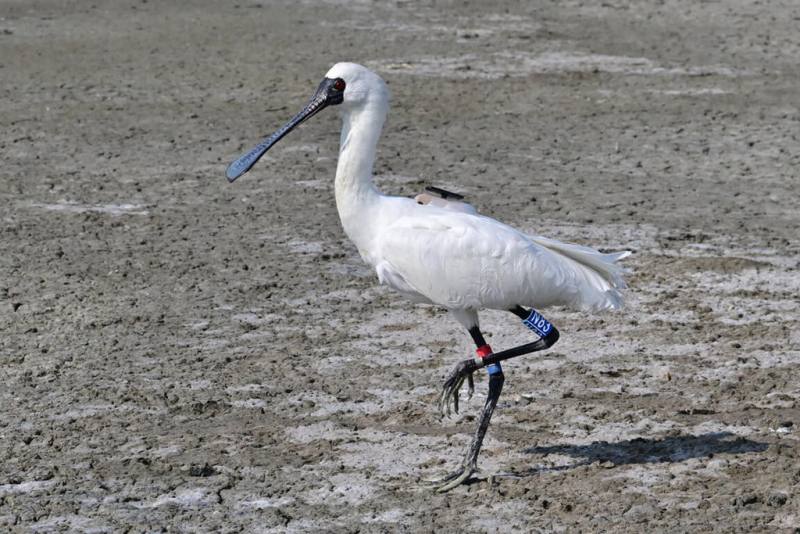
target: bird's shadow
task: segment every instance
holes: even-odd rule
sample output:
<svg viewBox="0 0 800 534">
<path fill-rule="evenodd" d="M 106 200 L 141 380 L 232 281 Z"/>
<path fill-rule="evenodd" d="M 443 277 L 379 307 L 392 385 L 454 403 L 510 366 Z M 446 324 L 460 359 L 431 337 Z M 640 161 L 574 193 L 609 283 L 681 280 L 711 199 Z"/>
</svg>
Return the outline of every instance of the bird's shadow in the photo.
<svg viewBox="0 0 800 534">
<path fill-rule="evenodd" d="M 762 452 L 768 448 L 768 444 L 754 441 L 726 432 L 717 432 L 698 435 L 684 435 L 659 439 L 646 439 L 640 438 L 612 443 L 600 441 L 585 445 L 564 445 L 538 446 L 524 449 L 524 453 L 540 455 L 559 454 L 581 459 L 581 461 L 569 465 L 553 466 L 536 466 L 522 472 L 509 472 L 505 475 L 515 477 L 530 476 L 541 473 L 567 470 L 597 462 L 610 463 L 610 467 L 633 464 L 675 463 L 694 458 L 709 458 L 721 454 L 740 454 Z"/>
</svg>

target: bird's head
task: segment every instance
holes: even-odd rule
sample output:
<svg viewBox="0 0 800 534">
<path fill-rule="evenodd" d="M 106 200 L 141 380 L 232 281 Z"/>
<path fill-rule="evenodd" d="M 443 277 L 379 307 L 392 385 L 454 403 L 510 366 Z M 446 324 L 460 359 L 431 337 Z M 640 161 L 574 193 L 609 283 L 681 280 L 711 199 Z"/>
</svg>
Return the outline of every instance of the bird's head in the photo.
<svg viewBox="0 0 800 534">
<path fill-rule="evenodd" d="M 342 80 L 345 84 L 342 103 L 345 110 L 371 104 L 385 105 L 389 98 L 389 91 L 382 78 L 367 68 L 355 63 L 342 62 L 334 65 L 327 73 L 325 79 Z"/>
<path fill-rule="evenodd" d="M 283 126 L 229 166 L 226 172 L 227 179 L 231 182 L 246 172 L 276 143 L 298 125 L 328 106 L 342 105 L 343 111 L 350 111 L 371 105 L 387 105 L 389 93 L 385 83 L 379 76 L 363 66 L 353 63 L 342 62 L 336 64 L 330 69 L 305 107 Z"/>
</svg>

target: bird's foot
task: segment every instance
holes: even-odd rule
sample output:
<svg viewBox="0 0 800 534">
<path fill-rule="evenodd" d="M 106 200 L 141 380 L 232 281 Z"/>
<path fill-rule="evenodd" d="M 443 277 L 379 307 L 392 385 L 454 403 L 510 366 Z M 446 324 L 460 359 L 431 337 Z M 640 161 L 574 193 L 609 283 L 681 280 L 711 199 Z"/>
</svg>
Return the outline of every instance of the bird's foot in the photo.
<svg viewBox="0 0 800 534">
<path fill-rule="evenodd" d="M 459 470 L 441 479 L 432 482 L 432 486 L 435 491 L 439 493 L 443 493 L 451 490 L 465 482 L 477 471 L 477 467 L 475 463 L 470 463 L 461 466 Z"/>
<path fill-rule="evenodd" d="M 452 402 L 454 412 L 458 414 L 459 408 L 459 391 L 465 380 L 468 384 L 467 400 L 472 397 L 474 390 L 473 372 L 479 368 L 474 360 L 470 359 L 459 362 L 454 368 L 448 376 L 443 386 L 441 395 L 439 401 L 439 408 L 443 416 L 450 416 L 450 407 Z"/>
</svg>

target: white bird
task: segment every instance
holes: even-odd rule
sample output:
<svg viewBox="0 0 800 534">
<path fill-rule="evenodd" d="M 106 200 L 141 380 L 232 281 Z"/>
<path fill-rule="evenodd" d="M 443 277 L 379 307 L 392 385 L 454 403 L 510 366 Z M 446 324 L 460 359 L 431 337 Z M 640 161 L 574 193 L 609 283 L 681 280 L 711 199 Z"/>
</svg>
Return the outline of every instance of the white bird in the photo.
<svg viewBox="0 0 800 534">
<path fill-rule="evenodd" d="M 459 470 L 439 482 L 438 489 L 445 492 L 467 480 L 477 468 L 477 458 L 504 380 L 499 361 L 552 346 L 560 333 L 538 312 L 524 307 L 542 308 L 557 305 L 588 311 L 614 310 L 622 306 L 623 268 L 614 262 L 628 255 L 629 251 L 605 255 L 593 249 L 527 234 L 477 212 L 467 204 L 429 196 L 414 199 L 384 195 L 375 187 L 372 177 L 376 148 L 389 107 L 389 91 L 382 78 L 366 68 L 353 63 L 338 63 L 330 69 L 306 107 L 281 128 L 229 166 L 226 175 L 231 182 L 249 170 L 265 152 L 292 129 L 327 106 L 338 106 L 343 123 L 335 181 L 336 204 L 343 228 L 365 262 L 374 267 L 379 280 L 413 301 L 445 307 L 468 330 L 477 346 L 477 357 L 460 362 L 446 379 L 439 406 L 449 414 L 451 402 L 458 412 L 458 391 L 466 379 L 472 396 L 472 373 L 485 365 L 489 373 L 489 392 L 476 432 Z M 493 354 L 479 330 L 478 311 L 486 308 L 513 312 L 538 336 L 537 341 Z"/>
</svg>

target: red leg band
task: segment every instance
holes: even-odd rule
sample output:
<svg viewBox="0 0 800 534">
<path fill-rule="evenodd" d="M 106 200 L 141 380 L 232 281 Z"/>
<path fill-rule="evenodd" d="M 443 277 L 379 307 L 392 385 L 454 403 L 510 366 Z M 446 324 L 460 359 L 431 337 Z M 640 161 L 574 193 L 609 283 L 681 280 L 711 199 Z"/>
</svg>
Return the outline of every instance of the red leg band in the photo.
<svg viewBox="0 0 800 534">
<path fill-rule="evenodd" d="M 476 350 L 478 357 L 483 358 L 492 354 L 493 352 L 491 348 L 488 344 L 486 344 L 479 347 Z"/>
</svg>

